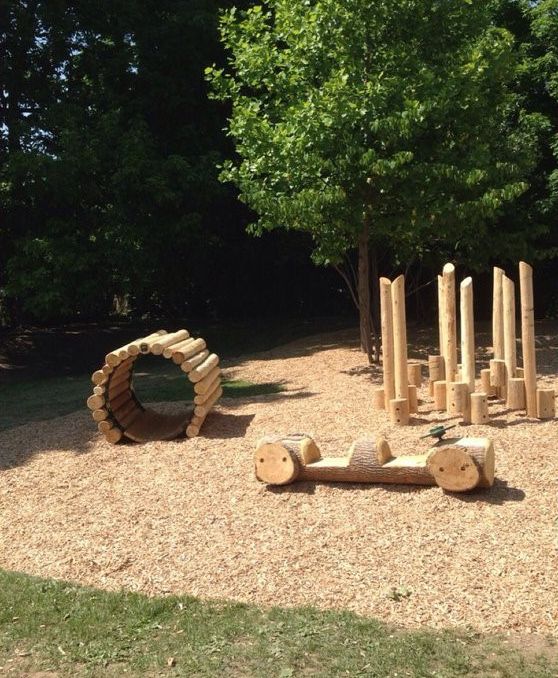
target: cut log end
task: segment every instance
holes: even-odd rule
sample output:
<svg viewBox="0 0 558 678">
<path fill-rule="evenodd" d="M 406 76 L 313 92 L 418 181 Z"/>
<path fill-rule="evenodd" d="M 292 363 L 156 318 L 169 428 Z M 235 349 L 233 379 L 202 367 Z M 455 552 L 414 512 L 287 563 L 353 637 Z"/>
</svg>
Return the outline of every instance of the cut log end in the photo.
<svg viewBox="0 0 558 678">
<path fill-rule="evenodd" d="M 435 480 L 437 485 L 448 491 L 459 492 L 470 490 L 477 486 L 480 480 L 480 472 L 473 458 L 463 447 L 457 446 L 447 446 L 434 451 L 429 457 L 427 465 Z"/>
<path fill-rule="evenodd" d="M 256 477 L 261 481 L 268 484 L 279 485 L 283 485 L 288 484 L 294 481 L 298 475 L 300 468 L 300 464 L 296 456 L 279 443 L 267 443 L 257 449 L 255 455 L 255 463 Z"/>
</svg>

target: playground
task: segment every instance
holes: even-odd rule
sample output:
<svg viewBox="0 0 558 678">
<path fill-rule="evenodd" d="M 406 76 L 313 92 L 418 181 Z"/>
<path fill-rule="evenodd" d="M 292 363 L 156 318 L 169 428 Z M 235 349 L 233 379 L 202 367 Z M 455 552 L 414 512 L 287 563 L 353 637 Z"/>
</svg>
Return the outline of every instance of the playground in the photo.
<svg viewBox="0 0 558 678">
<path fill-rule="evenodd" d="M 433 410 L 426 378 L 418 391 L 420 405 L 407 426 L 392 426 L 384 410 L 372 408 L 372 391 L 382 384 L 381 366 L 369 366 L 351 329 L 301 338 L 273 349 L 221 360 L 224 394 L 208 415 L 199 437 L 112 445 L 95 428 L 86 407 L 59 417 L 25 423 L 1 432 L 2 465 L 0 500 L 0 567 L 112 590 L 124 589 L 155 595 L 181 594 L 254 603 L 263 607 L 312 605 L 321 608 L 343 608 L 406 628 L 472 627 L 477 630 L 548 635 L 558 631 L 558 560 L 556 523 L 557 427 L 555 419 L 539 420 L 508 409 L 504 401 L 491 401 L 488 424 L 461 424 L 461 416 Z M 437 423 L 456 424 L 455 436 L 489 436 L 496 450 L 496 477 L 493 486 L 463 494 L 444 493 L 441 488 L 409 485 L 334 484 L 306 481 L 280 487 L 262 485 L 254 476 L 253 457 L 258 440 L 266 433 L 306 433 L 313 437 L 324 456 L 344 456 L 353 440 L 372 434 L 386 437 L 395 455 L 424 453 L 432 442 L 418 438 Z M 539 387 L 558 388 L 557 323 L 547 322 L 535 326 Z M 426 376 L 428 354 L 435 352 L 436 333 L 413 328 L 409 332 L 409 358 L 421 362 Z M 491 340 L 490 327 L 476 328 L 476 366 L 489 365 Z M 227 395 L 227 382 L 241 381 L 261 386 L 261 394 Z M 167 403 L 164 411 L 177 412 L 181 403 Z"/>
</svg>

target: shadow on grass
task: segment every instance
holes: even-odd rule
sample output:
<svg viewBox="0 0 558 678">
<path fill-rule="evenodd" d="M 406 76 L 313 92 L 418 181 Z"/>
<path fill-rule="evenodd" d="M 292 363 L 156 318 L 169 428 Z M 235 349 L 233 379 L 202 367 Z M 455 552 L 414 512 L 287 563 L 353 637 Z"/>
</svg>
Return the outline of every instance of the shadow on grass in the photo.
<svg viewBox="0 0 558 678">
<path fill-rule="evenodd" d="M 10 666 L 10 675 L 37 675 L 48 666 L 49 675 L 114 677 L 123 675 L 216 676 L 396 676 L 462 678 L 485 676 L 523 676 L 527 678 L 547 678 L 557 675 L 558 661 L 555 646 L 541 636 L 531 636 L 530 643 L 517 648 L 509 644 L 509 638 L 482 635 L 471 630 L 399 630 L 378 621 L 343 610 L 321 610 L 311 607 L 260 609 L 254 605 L 221 601 L 205 601 L 187 596 L 148 597 L 138 593 L 104 591 L 0 570 L 0 665 Z M 386 592 L 386 607 L 394 600 Z"/>
</svg>

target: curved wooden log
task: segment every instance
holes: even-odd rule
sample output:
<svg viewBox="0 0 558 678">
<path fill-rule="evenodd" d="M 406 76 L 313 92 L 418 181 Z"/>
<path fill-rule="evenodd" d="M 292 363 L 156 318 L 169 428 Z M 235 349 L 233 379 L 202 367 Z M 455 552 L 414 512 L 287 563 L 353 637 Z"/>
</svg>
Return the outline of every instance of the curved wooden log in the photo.
<svg viewBox="0 0 558 678">
<path fill-rule="evenodd" d="M 476 487 L 490 487 L 494 480 L 494 450 L 492 442 L 486 438 L 462 438 L 442 441 L 423 455 L 406 455 L 392 457 L 388 442 L 384 438 L 359 440 L 352 445 L 347 456 L 322 458 L 318 447 L 310 436 L 299 434 L 292 436 L 263 438 L 258 443 L 254 458 L 256 477 L 267 484 L 284 485 L 299 480 L 330 482 L 344 482 L 437 485 L 448 491 L 457 492 L 467 491 Z"/>
<path fill-rule="evenodd" d="M 218 355 L 208 353 L 204 339 L 194 339 L 186 329 L 170 333 L 159 331 L 136 340 L 107 354 L 102 368 L 93 374 L 92 381 L 95 385 L 92 395 L 86 401 L 96 423 L 105 422 L 98 428 L 109 442 L 117 442 L 123 437 L 139 442 L 151 440 L 167 440 L 183 434 L 188 429 L 188 436 L 197 435 L 207 415 L 222 394 Z M 181 414 L 166 415 L 143 407 L 135 395 L 132 384 L 134 363 L 140 353 L 151 353 L 170 358 L 187 373 L 189 381 L 195 385 L 196 399 L 194 407 Z"/>
</svg>

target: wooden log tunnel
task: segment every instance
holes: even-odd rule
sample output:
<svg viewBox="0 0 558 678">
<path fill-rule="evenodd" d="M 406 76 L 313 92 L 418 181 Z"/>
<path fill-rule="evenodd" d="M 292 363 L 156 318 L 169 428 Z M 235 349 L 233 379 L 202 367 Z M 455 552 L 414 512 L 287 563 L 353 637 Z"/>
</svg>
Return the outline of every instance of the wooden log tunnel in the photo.
<svg viewBox="0 0 558 678">
<path fill-rule="evenodd" d="M 271 485 L 285 485 L 298 480 L 344 482 L 437 485 L 448 491 L 461 492 L 478 487 L 489 487 L 493 485 L 495 460 L 493 442 L 487 438 L 461 438 L 442 440 L 424 454 L 393 457 L 388 443 L 384 438 L 359 440 L 352 445 L 347 456 L 323 458 L 317 445 L 311 437 L 301 434 L 282 437 L 267 437 L 260 440 L 255 453 L 255 472 L 258 480 Z"/>
<path fill-rule="evenodd" d="M 105 358 L 105 364 L 92 375 L 93 393 L 86 401 L 98 428 L 109 442 L 115 443 L 124 437 L 137 442 L 153 440 L 169 440 L 185 433 L 187 437 L 197 436 L 207 415 L 222 394 L 221 375 L 218 356 L 209 352 L 203 339 L 195 339 L 185 330 L 169 333 L 164 329 L 136 340 L 108 354 Z M 192 409 L 179 414 L 166 414 L 144 407 L 137 398 L 133 386 L 133 372 L 137 358 L 150 353 L 172 360 L 187 376 L 190 382 L 194 384 L 195 397 Z"/>
</svg>

